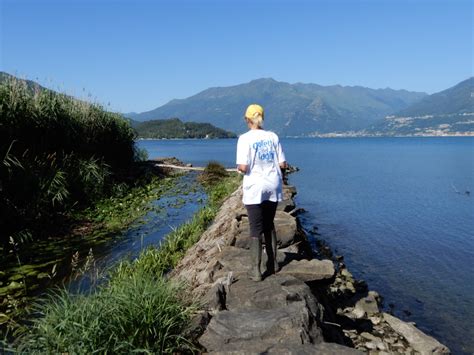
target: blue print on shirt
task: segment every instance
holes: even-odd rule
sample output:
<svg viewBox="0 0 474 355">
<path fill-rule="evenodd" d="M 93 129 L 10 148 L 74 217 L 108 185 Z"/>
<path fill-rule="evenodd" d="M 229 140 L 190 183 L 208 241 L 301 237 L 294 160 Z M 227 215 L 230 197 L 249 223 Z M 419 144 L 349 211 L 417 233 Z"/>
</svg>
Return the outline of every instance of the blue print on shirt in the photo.
<svg viewBox="0 0 474 355">
<path fill-rule="evenodd" d="M 273 148 L 273 144 L 272 140 L 261 140 L 257 142 L 255 142 L 252 146 L 252 148 L 257 151 L 256 152 L 258 158 L 263 161 L 269 162 L 273 162 L 275 158 L 275 152 Z"/>
</svg>

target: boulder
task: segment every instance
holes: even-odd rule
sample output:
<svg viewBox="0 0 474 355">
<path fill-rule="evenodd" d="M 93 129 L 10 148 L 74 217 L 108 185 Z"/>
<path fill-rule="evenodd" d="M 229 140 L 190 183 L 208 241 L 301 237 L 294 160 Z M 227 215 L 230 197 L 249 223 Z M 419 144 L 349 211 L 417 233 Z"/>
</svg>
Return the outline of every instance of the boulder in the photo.
<svg viewBox="0 0 474 355">
<path fill-rule="evenodd" d="M 335 275 L 335 271 L 333 262 L 329 260 L 321 260 L 314 259 L 310 260 L 295 260 L 291 261 L 288 265 L 285 265 L 279 273 L 282 275 L 291 275 L 300 280 L 306 282 L 316 281 L 320 280 L 331 279 Z"/>
<path fill-rule="evenodd" d="M 223 283 L 217 283 L 211 287 L 201 300 L 202 305 L 208 310 L 212 312 L 222 311 L 225 307 L 226 301 L 226 292 L 225 287 Z"/>
<path fill-rule="evenodd" d="M 423 355 L 432 354 L 450 354 L 450 350 L 445 346 L 432 337 L 429 336 L 424 333 L 411 324 L 405 322 L 393 316 L 383 312 L 383 318 L 390 326 L 394 330 L 404 337 L 408 342 L 411 347 L 416 351 Z"/>
<path fill-rule="evenodd" d="M 284 248 L 282 248 L 277 251 L 288 254 L 295 254 L 302 255 L 306 252 L 307 248 L 306 243 L 303 243 L 303 241 L 301 241 Z"/>
<path fill-rule="evenodd" d="M 294 303 L 299 303 L 301 307 L 307 308 L 314 319 L 320 319 L 321 315 L 321 309 L 316 299 L 312 294 L 310 288 L 303 282 L 290 275 L 281 275 L 277 274 L 266 278 L 261 282 L 257 282 L 247 279 L 239 280 L 230 286 L 226 301 L 226 307 L 228 310 L 235 311 L 242 309 L 273 309 L 285 307 Z"/>
<path fill-rule="evenodd" d="M 295 187 L 290 185 L 284 185 L 283 188 L 283 200 L 285 200 L 293 198 L 297 193 L 297 191 Z"/>
<path fill-rule="evenodd" d="M 311 355 L 315 354 L 324 355 L 351 355 L 360 354 L 360 355 L 365 354 L 358 350 L 334 343 L 320 343 L 316 344 L 303 344 L 296 346 L 289 346 L 281 344 L 278 344 L 269 348 L 268 350 L 268 354 L 275 354 L 300 355 Z"/>
<path fill-rule="evenodd" d="M 215 263 L 222 266 L 219 270 L 213 272 L 213 280 L 217 280 L 218 278 L 226 276 L 231 272 L 235 279 L 247 278 L 247 275 L 251 268 L 252 263 L 251 260 L 251 255 L 249 250 L 244 249 L 233 246 L 224 246 L 219 254 L 217 254 Z M 262 252 L 261 269 L 262 273 L 264 273 L 266 269 L 267 256 L 265 252 Z M 285 254 L 281 252 L 277 252 L 277 260 L 280 265 L 285 262 Z"/>
<path fill-rule="evenodd" d="M 295 207 L 296 207 L 294 202 L 293 199 L 289 198 L 281 201 L 278 203 L 277 210 L 280 211 L 289 212 L 295 209 Z"/>
<path fill-rule="evenodd" d="M 286 307 L 273 309 L 255 309 L 232 311 L 221 311 L 212 318 L 204 333 L 198 340 L 200 344 L 206 348 L 208 352 L 217 351 L 245 351 L 245 353 L 259 353 L 262 346 L 270 347 L 276 344 L 283 344 L 287 346 L 323 341 L 320 331 L 312 321 L 308 309 L 303 307 L 299 304 L 290 304 Z"/>
<path fill-rule="evenodd" d="M 249 223 L 248 218 L 249 217 L 244 216 L 239 223 L 238 229 L 238 233 L 236 236 L 235 241 L 233 245 L 240 248 L 249 249 L 250 245 Z"/>
<path fill-rule="evenodd" d="M 373 293 L 369 293 L 369 295 L 357 301 L 352 312 L 355 318 L 361 318 L 370 317 L 376 314 L 380 313 L 377 301 Z"/>
<path fill-rule="evenodd" d="M 274 222 L 277 238 L 279 248 L 283 248 L 287 247 L 295 242 L 295 238 L 297 233 L 297 227 L 296 218 L 285 212 L 281 211 L 277 211 L 275 217 Z"/>
<path fill-rule="evenodd" d="M 231 350 L 227 349 L 223 351 L 212 351 L 208 354 L 219 355 L 239 355 L 258 354 L 293 355 L 312 355 L 316 354 L 325 355 L 347 355 L 364 354 L 363 352 L 334 343 L 302 344 L 294 344 L 290 345 L 282 344 L 269 345 L 256 341 L 242 343 L 241 349 Z M 246 349 L 253 349 L 250 351 Z"/>
<path fill-rule="evenodd" d="M 238 278 L 243 275 L 248 273 L 251 267 L 250 254 L 248 250 L 232 246 L 226 246 L 222 248 L 220 253 L 216 255 L 216 259 L 222 267 L 214 275 L 214 279 L 216 279 L 225 276 L 230 272 L 232 272 L 234 276 Z"/>
</svg>

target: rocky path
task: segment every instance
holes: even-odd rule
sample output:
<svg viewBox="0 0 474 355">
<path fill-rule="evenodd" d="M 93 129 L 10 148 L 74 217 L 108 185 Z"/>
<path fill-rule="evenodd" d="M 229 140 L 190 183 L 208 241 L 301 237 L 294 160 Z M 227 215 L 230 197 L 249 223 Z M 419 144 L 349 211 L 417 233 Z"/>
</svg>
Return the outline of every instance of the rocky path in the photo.
<svg viewBox="0 0 474 355">
<path fill-rule="evenodd" d="M 251 263 L 248 248 L 248 222 L 245 209 L 241 202 L 242 193 L 240 188 L 226 200 L 213 223 L 194 246 L 189 251 L 172 273 L 172 277 L 186 280 L 190 284 L 194 297 L 200 300 L 204 311 L 194 320 L 190 330 L 198 340 L 204 351 L 213 354 L 349 354 L 358 353 L 381 354 L 448 354 L 449 350 L 433 338 L 423 333 L 413 325 L 380 311 L 379 304 L 380 298 L 376 292 L 368 291 L 365 283 L 354 279 L 342 262 L 315 259 L 305 234 L 292 214 L 296 209 L 292 198 L 296 192 L 293 187 L 285 186 L 284 191 L 285 199 L 279 206 L 275 220 L 279 249 L 277 258 L 282 270 L 274 275 L 264 275 L 264 281 L 252 282 L 248 275 Z M 264 252 L 262 263 L 265 271 L 266 256 Z"/>
</svg>

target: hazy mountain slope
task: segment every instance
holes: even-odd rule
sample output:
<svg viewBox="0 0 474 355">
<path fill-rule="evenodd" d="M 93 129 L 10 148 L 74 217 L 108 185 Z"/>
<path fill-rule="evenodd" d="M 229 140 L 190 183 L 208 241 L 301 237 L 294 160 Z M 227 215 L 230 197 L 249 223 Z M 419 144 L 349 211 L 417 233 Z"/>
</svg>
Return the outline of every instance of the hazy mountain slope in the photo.
<svg viewBox="0 0 474 355">
<path fill-rule="evenodd" d="M 372 125 L 367 131 L 369 133 L 374 133 L 386 135 L 423 135 L 464 134 L 469 133 L 474 134 L 474 79 L 472 77 L 448 89 L 428 96 L 411 106 Z"/>
<path fill-rule="evenodd" d="M 401 117 L 406 116 L 435 115 L 451 114 L 455 113 L 460 114 L 467 112 L 474 112 L 474 95 L 474 76 L 468 79 L 463 81 L 452 87 L 438 93 L 433 94 L 426 97 L 420 101 L 412 105 L 407 108 L 396 113 L 396 116 Z"/>
<path fill-rule="evenodd" d="M 236 132 L 243 132 L 246 128 L 243 122 L 243 112 L 248 104 L 256 102 L 262 104 L 266 110 L 266 127 L 284 135 L 308 135 L 315 132 L 326 132 L 356 130 L 364 128 L 373 123 L 376 119 L 405 108 L 424 97 L 426 93 L 410 92 L 403 90 L 381 89 L 376 90 L 362 87 L 324 86 L 313 84 L 291 84 L 270 79 L 258 79 L 245 84 L 228 87 L 218 87 L 208 89 L 186 99 L 174 100 L 154 110 L 138 114 L 128 114 L 131 118 L 141 121 L 161 118 L 178 117 L 184 121 L 209 122 L 216 126 Z"/>
</svg>

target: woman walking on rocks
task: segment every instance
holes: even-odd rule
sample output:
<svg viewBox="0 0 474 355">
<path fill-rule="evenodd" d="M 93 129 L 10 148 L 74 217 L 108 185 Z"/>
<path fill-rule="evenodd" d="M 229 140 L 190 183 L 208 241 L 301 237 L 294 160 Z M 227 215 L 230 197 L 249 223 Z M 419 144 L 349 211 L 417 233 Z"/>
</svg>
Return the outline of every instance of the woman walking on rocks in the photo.
<svg viewBox="0 0 474 355">
<path fill-rule="evenodd" d="M 277 241 L 273 223 L 278 202 L 282 200 L 282 169 L 288 167 L 277 134 L 263 129 L 264 111 L 260 105 L 254 104 L 247 107 L 244 118 L 249 129 L 250 130 L 239 137 L 237 145 L 237 155 L 236 162 L 238 171 L 244 174 L 243 185 L 243 202 L 247 210 L 250 227 L 250 247 L 252 262 L 252 273 L 251 278 L 256 281 L 262 281 L 260 266 L 262 253 L 262 234 L 265 239 L 265 246 L 268 259 L 267 270 L 270 274 L 278 271 L 278 264 L 276 259 Z"/>
</svg>

